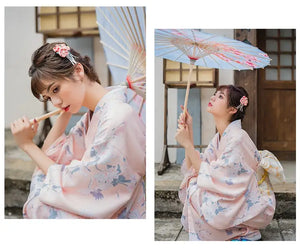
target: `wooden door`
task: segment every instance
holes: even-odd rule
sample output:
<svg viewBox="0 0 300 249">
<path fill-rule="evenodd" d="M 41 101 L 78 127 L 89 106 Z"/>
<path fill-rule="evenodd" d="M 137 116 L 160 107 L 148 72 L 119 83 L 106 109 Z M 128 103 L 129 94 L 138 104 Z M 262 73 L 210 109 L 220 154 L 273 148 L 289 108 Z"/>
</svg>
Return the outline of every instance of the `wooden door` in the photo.
<svg viewBox="0 0 300 249">
<path fill-rule="evenodd" d="M 257 144 L 259 149 L 266 149 L 272 151 L 280 160 L 295 160 L 296 144 L 296 53 L 295 49 L 296 43 L 296 30 L 292 29 L 266 29 L 264 30 L 257 30 L 258 46 L 269 55 L 272 60 L 270 65 L 263 70 L 259 70 L 258 75 L 258 120 L 257 124 L 258 130 L 258 135 Z"/>
</svg>

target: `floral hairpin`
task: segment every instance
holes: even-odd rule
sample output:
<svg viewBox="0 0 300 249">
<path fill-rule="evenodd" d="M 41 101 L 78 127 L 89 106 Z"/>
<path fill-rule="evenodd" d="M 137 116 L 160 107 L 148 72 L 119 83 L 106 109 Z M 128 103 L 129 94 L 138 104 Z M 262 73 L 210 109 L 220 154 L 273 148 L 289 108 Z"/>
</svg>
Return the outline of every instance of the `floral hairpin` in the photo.
<svg viewBox="0 0 300 249">
<path fill-rule="evenodd" d="M 73 65 L 77 64 L 76 63 L 76 62 L 73 56 L 70 52 L 70 47 L 64 44 L 56 44 L 54 48 L 53 47 L 53 51 L 57 53 L 60 57 L 67 58 L 72 64 Z"/>
<path fill-rule="evenodd" d="M 242 112 L 243 112 L 243 107 L 248 105 L 248 98 L 245 96 L 244 96 L 240 99 L 240 103 L 236 108 Z"/>
</svg>

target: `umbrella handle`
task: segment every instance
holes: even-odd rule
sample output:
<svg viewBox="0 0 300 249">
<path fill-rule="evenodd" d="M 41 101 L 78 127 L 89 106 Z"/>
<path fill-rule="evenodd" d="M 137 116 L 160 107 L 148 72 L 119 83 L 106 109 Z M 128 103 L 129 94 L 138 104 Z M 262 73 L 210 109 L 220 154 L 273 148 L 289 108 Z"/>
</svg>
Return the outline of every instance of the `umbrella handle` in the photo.
<svg viewBox="0 0 300 249">
<path fill-rule="evenodd" d="M 188 79 L 186 92 L 184 104 L 184 109 L 183 113 L 185 114 L 187 110 L 187 106 L 189 94 L 190 87 L 190 83 L 193 69 L 193 64 L 190 64 Z"/>
<path fill-rule="evenodd" d="M 38 122 L 39 122 L 55 115 L 62 113 L 65 110 L 60 109 L 56 109 L 58 110 L 55 110 L 51 112 L 47 113 L 43 115 L 30 120 L 31 125 L 32 124 L 34 123 L 34 119 Z"/>
</svg>

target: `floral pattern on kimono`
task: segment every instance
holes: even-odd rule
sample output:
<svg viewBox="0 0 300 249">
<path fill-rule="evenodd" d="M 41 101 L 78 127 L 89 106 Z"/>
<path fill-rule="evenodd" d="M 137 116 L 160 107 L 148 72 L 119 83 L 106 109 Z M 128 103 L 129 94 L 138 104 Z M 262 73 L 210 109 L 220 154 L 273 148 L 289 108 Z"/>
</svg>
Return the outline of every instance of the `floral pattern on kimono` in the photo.
<svg viewBox="0 0 300 249">
<path fill-rule="evenodd" d="M 50 166 L 46 175 L 37 168 L 33 174 L 29 197 L 23 208 L 24 218 L 145 218 L 145 189 L 143 177 L 145 176 L 145 126 L 134 110 L 126 102 L 126 87 L 111 87 L 97 105 L 92 116 L 90 112 L 86 113 L 71 130 L 68 136 L 62 134 L 45 153 L 56 163 Z"/>
<path fill-rule="evenodd" d="M 181 221 L 184 227 L 189 233 L 189 240 L 229 240 L 242 237 L 251 240 L 256 240 L 261 237 L 259 229 L 263 228 L 271 222 L 275 211 L 275 199 L 273 191 L 269 196 L 259 189 L 256 177 L 256 172 L 261 159 L 256 147 L 246 132 L 241 129 L 241 120 L 236 120 L 228 125 L 220 140 L 218 132 L 214 137 L 206 149 L 204 153 L 199 153 L 199 156 L 202 160 L 198 174 L 192 169 L 188 169 L 184 160 L 182 170 L 184 175 L 184 179 L 180 187 L 179 196 L 184 205 Z"/>
</svg>

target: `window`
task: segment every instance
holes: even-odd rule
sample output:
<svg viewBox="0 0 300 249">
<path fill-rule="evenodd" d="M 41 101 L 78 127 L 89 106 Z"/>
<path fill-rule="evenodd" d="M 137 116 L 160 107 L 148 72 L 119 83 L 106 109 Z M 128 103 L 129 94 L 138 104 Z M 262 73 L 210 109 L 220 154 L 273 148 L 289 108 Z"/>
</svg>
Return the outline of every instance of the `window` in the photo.
<svg viewBox="0 0 300 249">
<path fill-rule="evenodd" d="M 95 7 L 36 7 L 36 32 L 45 34 L 49 37 L 56 37 L 60 36 L 63 37 L 86 36 L 95 36 L 99 35 L 98 27 L 96 22 L 96 18 Z"/>
<path fill-rule="evenodd" d="M 188 80 L 189 69 L 190 65 L 165 59 L 164 60 L 164 83 L 170 87 L 179 88 L 185 88 Z M 193 66 L 193 69 L 191 81 L 191 86 L 202 87 L 216 87 L 218 83 L 218 71 L 217 69 L 198 67 L 200 66 Z"/>
<path fill-rule="evenodd" d="M 269 55 L 272 60 L 270 66 L 266 67 L 264 75 L 264 81 L 292 82 L 295 83 L 296 79 L 296 51 L 295 47 L 296 43 L 296 33 L 295 29 L 267 29 L 261 32 L 262 38 L 265 41 L 263 45 L 263 50 Z"/>
</svg>

